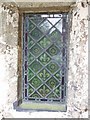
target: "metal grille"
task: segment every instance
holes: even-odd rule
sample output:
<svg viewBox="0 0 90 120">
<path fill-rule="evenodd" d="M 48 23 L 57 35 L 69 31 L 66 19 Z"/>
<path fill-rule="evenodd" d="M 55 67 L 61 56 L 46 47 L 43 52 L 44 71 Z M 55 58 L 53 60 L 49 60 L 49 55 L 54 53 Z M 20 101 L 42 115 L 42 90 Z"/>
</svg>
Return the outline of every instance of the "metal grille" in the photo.
<svg viewBox="0 0 90 120">
<path fill-rule="evenodd" d="M 24 15 L 23 26 L 23 67 L 22 65 L 23 71 L 23 99 L 26 100 L 34 101 L 59 102 L 65 102 L 66 96 L 66 81 L 67 55 L 67 31 L 68 15 L 65 13 L 61 14 L 26 14 Z"/>
</svg>

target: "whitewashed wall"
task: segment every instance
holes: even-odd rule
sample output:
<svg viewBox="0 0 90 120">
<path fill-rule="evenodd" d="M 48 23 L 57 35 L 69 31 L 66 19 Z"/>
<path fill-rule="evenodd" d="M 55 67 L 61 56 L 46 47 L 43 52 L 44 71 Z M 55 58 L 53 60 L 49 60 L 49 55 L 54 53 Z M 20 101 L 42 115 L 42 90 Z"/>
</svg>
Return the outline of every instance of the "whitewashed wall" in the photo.
<svg viewBox="0 0 90 120">
<path fill-rule="evenodd" d="M 22 112 L 18 112 L 14 109 L 13 108 L 13 104 L 17 99 L 17 82 L 18 78 L 17 71 L 18 45 L 17 47 L 18 37 L 18 10 L 16 10 L 11 16 L 8 12 L 8 10 L 4 10 L 4 9 L 1 4 L 0 9 L 0 118 L 27 118 L 88 118 L 88 69 L 87 71 L 88 65 L 88 22 L 87 18 L 88 14 L 88 6 L 86 2 L 82 3 L 81 2 L 77 2 L 76 7 L 75 5 L 71 11 L 72 14 L 70 20 L 71 18 L 72 23 L 70 27 L 70 31 L 69 48 L 69 62 L 68 81 L 68 95 L 67 108 L 67 112 Z"/>
</svg>

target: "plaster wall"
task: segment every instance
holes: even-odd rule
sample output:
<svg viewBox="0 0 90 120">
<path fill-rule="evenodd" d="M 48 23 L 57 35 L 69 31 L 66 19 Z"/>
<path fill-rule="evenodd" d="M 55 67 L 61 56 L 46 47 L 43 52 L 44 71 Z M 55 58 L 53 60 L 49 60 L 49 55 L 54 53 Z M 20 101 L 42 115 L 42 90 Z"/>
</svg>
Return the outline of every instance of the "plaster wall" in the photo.
<svg viewBox="0 0 90 120">
<path fill-rule="evenodd" d="M 18 38 L 18 27 L 19 12 L 16 8 L 12 14 L 8 9 L 4 9 L 4 6 L 3 8 L 1 3 L 0 6 L 0 54 L 0 118 L 50 118 L 88 118 L 88 18 L 87 20 L 88 12 L 88 5 L 85 1 L 83 4 L 81 2 L 77 2 L 75 6 L 70 11 L 71 16 L 70 17 L 70 21 L 71 21 L 69 25 L 70 33 L 70 38 L 68 42 L 69 49 L 68 55 L 69 53 L 68 70 L 68 89 L 67 108 L 67 112 L 45 112 L 47 111 L 39 112 L 32 111 L 30 112 L 20 112 L 16 111 L 13 107 L 13 103 L 18 100 L 17 99 L 17 89 L 18 73 L 17 69 L 18 65 Z"/>
</svg>

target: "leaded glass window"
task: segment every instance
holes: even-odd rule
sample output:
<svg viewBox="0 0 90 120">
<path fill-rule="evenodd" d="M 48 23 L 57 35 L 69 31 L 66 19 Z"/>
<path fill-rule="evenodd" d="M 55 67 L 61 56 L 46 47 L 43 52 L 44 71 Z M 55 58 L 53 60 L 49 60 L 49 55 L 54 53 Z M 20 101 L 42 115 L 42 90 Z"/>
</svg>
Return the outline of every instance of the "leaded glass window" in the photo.
<svg viewBox="0 0 90 120">
<path fill-rule="evenodd" d="M 28 101 L 36 102 L 53 103 L 65 103 L 66 101 L 66 87 L 67 59 L 67 33 L 68 17 L 67 13 L 63 13 L 61 14 L 25 14 L 23 20 L 23 67 L 22 65 L 23 73 L 23 100 Z"/>
</svg>

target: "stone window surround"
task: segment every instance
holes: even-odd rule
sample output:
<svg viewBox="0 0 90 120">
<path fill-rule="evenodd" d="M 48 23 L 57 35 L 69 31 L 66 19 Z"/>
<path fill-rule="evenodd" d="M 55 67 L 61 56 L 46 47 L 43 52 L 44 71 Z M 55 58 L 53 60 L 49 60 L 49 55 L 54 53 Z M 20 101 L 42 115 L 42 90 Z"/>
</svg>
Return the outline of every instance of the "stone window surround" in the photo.
<svg viewBox="0 0 90 120">
<path fill-rule="evenodd" d="M 19 48 L 18 51 L 18 89 L 17 87 L 18 92 L 17 96 L 17 100 L 18 104 L 17 102 L 18 105 L 17 106 L 23 105 L 22 98 L 22 68 L 21 70 L 22 66 L 22 58 L 21 60 L 22 53 L 22 49 L 21 51 L 22 45 L 22 33 L 23 35 L 22 28 L 23 14 L 24 13 L 34 13 L 32 14 L 37 13 L 60 13 L 65 12 L 69 13 L 71 9 L 71 4 L 69 7 L 68 5 L 64 6 L 64 4 L 62 5 L 61 3 L 61 6 L 56 3 L 56 7 L 55 5 L 54 7 L 52 3 L 50 7 L 49 4 L 50 3 L 42 3 L 46 5 L 45 7 L 42 7 L 43 5 L 40 7 L 35 7 L 35 4 L 33 5 L 34 7 L 29 7 L 31 8 L 27 7 L 24 7 L 27 6 L 27 2 L 26 4 L 23 8 L 22 5 L 23 7 L 23 4 L 19 4 L 21 5 L 21 8 L 19 8 L 19 20 L 18 27 L 19 25 L 18 30 L 19 31 L 18 34 L 19 38 L 18 43 Z M 22 110 L 22 108 L 18 107 L 15 108 L 18 110 Z M 66 105 L 64 105 L 64 111 L 66 111 Z M 73 4 L 75 4 L 74 2 Z M 63 111 L 62 109 L 61 111 Z"/>
<path fill-rule="evenodd" d="M 57 110 L 57 111 L 66 111 L 66 102 L 64 104 L 62 104 L 61 103 L 59 104 L 60 106 L 59 108 L 57 103 L 55 104 L 55 106 L 54 106 L 54 104 L 50 103 L 50 104 L 46 103 L 45 108 L 48 109 L 47 107 L 50 107 L 52 111 L 52 107 L 55 107 L 55 108 L 53 108 L 53 110 Z M 32 104 L 32 105 L 30 105 L 31 107 L 33 107 L 33 106 L 37 106 L 37 109 L 39 109 L 39 106 L 42 106 L 42 107 L 44 106 L 44 103 L 38 103 L 39 105 L 37 106 L 37 103 L 30 103 L 30 104 Z M 22 101 L 22 95 L 21 95 L 21 100 L 22 102 L 20 106 L 25 106 L 26 103 L 23 103 L 23 101 Z M 19 84 L 21 89 L 22 84 L 21 85 L 22 81 Z M 21 59 L 18 60 L 21 61 L 21 64 L 22 64 L 22 60 Z M 22 46 L 22 42 L 20 42 L 21 45 L 18 46 Z M 29 101 L 27 102 L 29 107 Z M 68 37 L 68 32 L 66 36 Z M 20 21 L 21 22 L 20 24 L 22 24 L 23 21 L 22 22 Z M 23 14 L 22 14 L 22 18 L 23 18 Z M 22 77 L 22 72 L 19 75 L 21 74 Z M 66 80 L 66 84 L 67 84 L 67 80 Z M 22 53 L 20 53 L 21 55 L 20 56 L 22 55 Z M 20 30 L 20 31 L 23 31 L 23 30 Z M 21 38 L 22 38 L 22 35 L 21 35 Z M 21 57 L 18 57 L 18 58 L 21 58 Z M 21 77 L 20 79 L 22 79 Z M 20 92 L 18 91 L 18 93 Z M 27 107 L 25 107 L 27 109 Z M 44 109 L 43 107 L 42 109 Z M 34 108 L 36 109 L 35 107 Z M 33 108 L 30 108 L 33 109 Z M 67 40 L 67 41 L 69 41 Z M 24 59 L 22 58 L 22 59 Z M 22 108 L 24 108 L 22 107 Z M 37 12 L 38 13 L 38 12 Z M 66 12 L 65 13 L 66 13 Z M 66 28 L 67 29 L 67 28 Z M 21 33 L 22 34 L 22 33 Z M 68 38 L 67 38 L 68 39 Z M 19 40 L 20 41 L 20 40 Z M 21 40 L 22 41 L 22 40 Z M 22 51 L 22 50 L 21 51 Z M 20 68 L 21 69 L 21 68 Z M 22 70 L 21 70 L 22 71 Z M 22 90 L 21 90 L 22 91 Z M 21 92 L 22 93 L 22 92 Z"/>
</svg>

